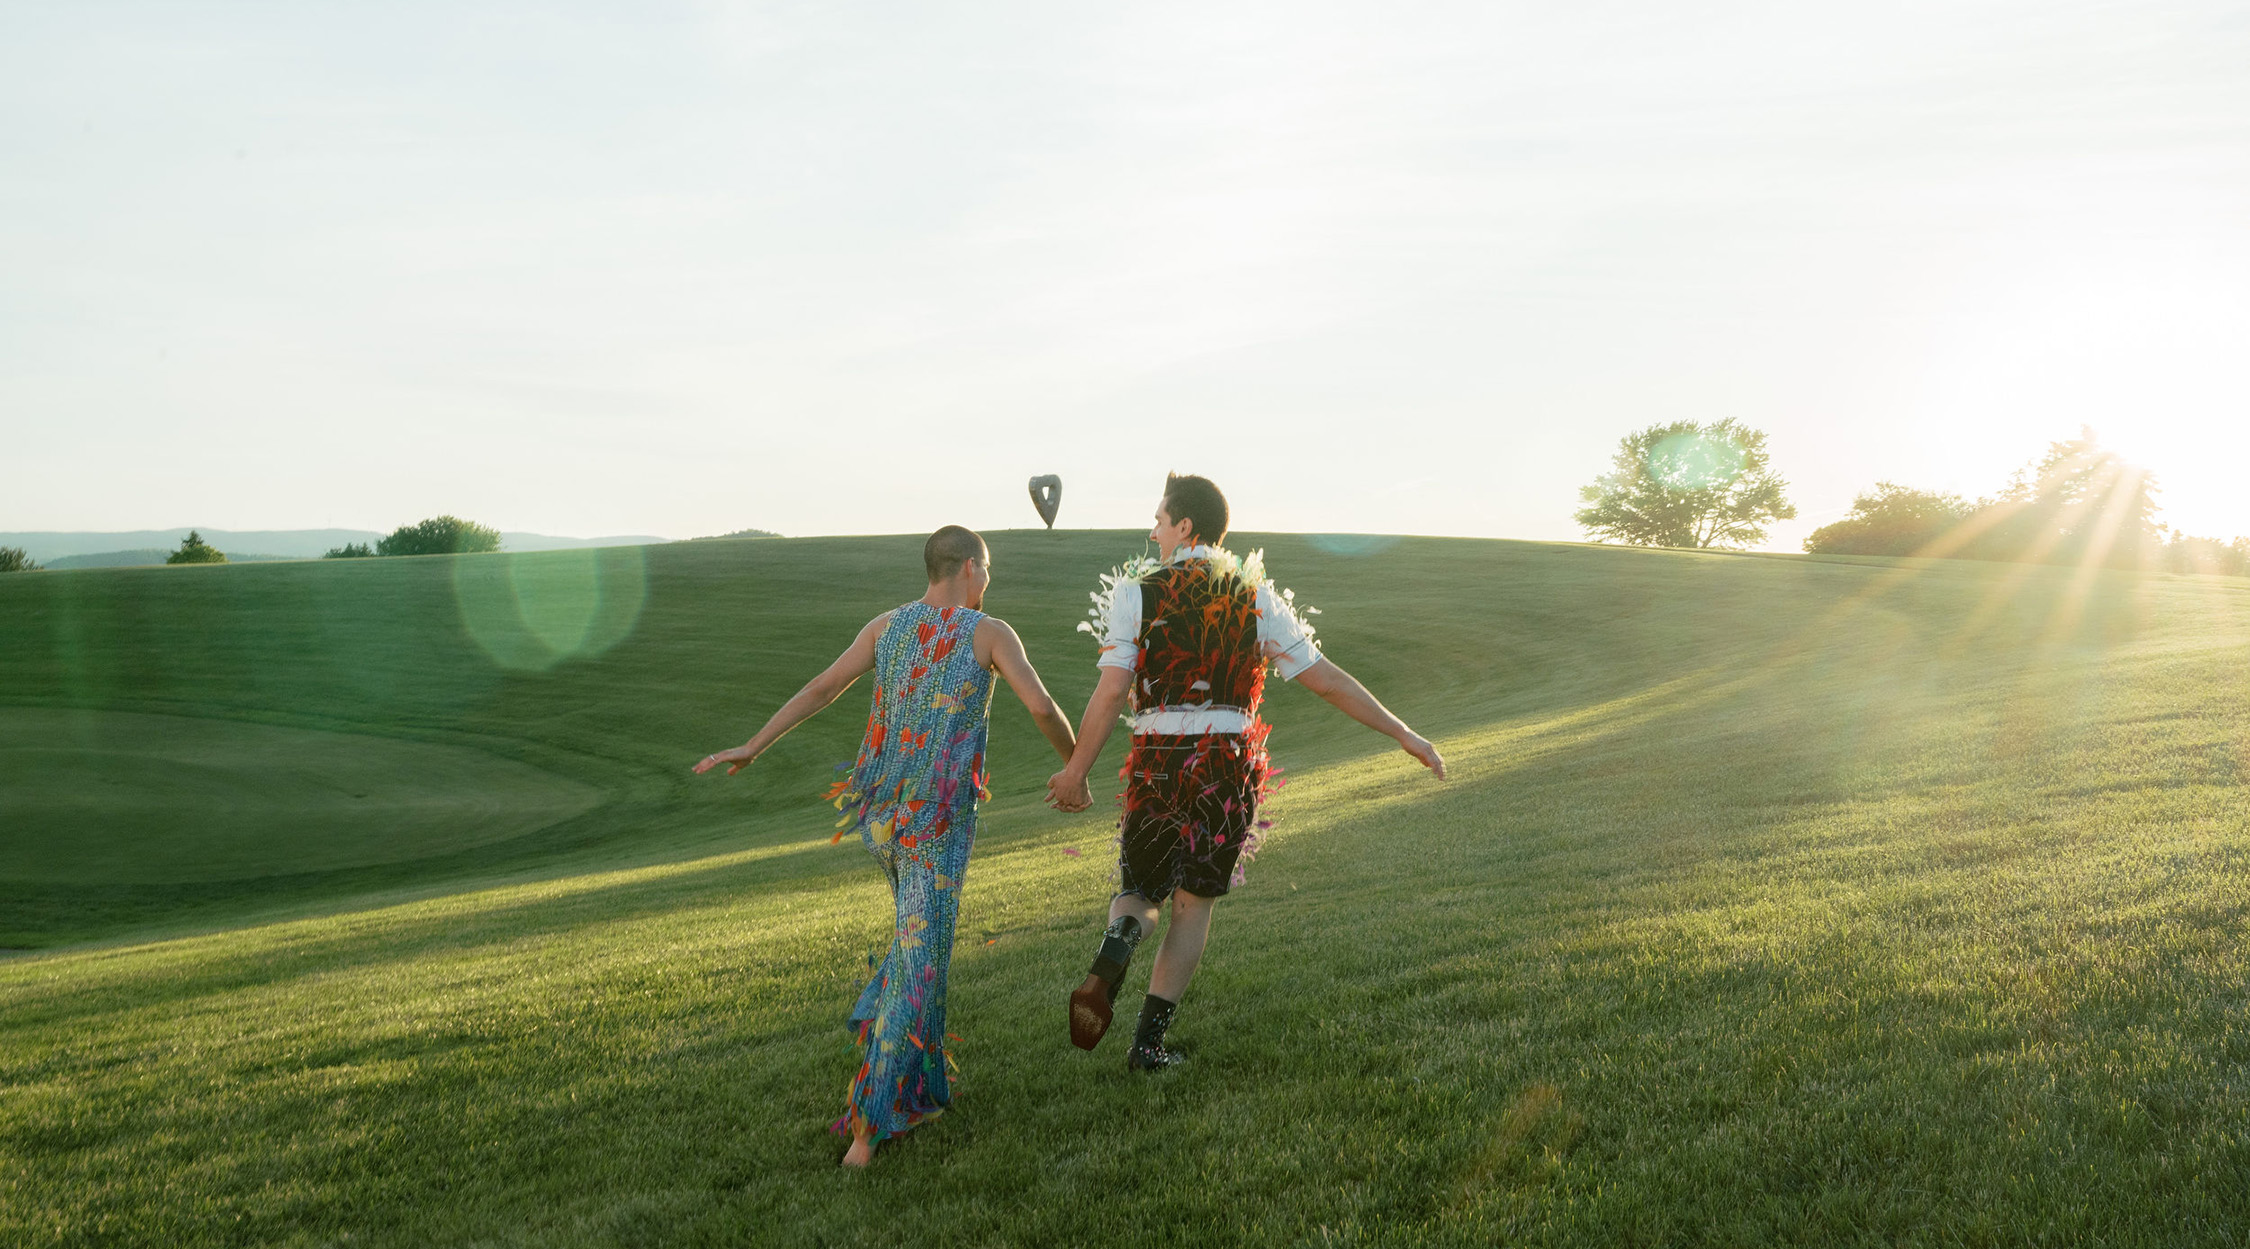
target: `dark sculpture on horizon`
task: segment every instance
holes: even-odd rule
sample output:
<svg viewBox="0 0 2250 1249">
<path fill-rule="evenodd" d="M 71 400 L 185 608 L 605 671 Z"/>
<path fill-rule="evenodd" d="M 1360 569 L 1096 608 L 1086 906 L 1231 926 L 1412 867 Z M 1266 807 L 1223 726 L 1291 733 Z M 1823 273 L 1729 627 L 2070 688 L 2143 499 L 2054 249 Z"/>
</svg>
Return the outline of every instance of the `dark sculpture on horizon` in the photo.
<svg viewBox="0 0 2250 1249">
<path fill-rule="evenodd" d="M 1052 473 L 1030 477 L 1028 485 L 1033 505 L 1045 523 L 1047 529 L 1052 529 L 1059 507 L 1062 491 L 1061 477 Z"/>
</svg>

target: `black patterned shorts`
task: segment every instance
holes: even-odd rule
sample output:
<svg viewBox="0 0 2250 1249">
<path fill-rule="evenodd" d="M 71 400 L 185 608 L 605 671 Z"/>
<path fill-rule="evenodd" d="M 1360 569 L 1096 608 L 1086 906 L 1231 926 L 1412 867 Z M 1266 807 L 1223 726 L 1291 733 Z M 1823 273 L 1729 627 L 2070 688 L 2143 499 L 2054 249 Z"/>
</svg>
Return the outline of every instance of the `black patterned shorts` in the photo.
<svg viewBox="0 0 2250 1249">
<path fill-rule="evenodd" d="M 1177 888 L 1208 899 L 1228 893 L 1238 860 L 1251 840 L 1259 780 L 1254 752 L 1233 734 L 1195 736 L 1135 735 L 1129 755 L 1120 842 L 1120 890 L 1161 902 Z"/>
</svg>

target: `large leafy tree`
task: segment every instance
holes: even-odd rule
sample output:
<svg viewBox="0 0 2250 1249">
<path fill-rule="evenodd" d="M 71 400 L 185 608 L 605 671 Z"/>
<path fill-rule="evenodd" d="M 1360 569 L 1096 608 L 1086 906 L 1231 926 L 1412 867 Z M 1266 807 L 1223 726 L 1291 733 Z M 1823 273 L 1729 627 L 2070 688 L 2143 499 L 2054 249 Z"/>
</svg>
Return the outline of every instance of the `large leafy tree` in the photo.
<svg viewBox="0 0 2250 1249">
<path fill-rule="evenodd" d="M 2065 563 L 2093 562 L 2132 567 L 2161 557 L 2162 528 L 2156 521 L 2156 479 L 2099 444 L 2093 429 L 2083 427 L 2079 438 L 2053 442 L 2039 459 L 2018 472 L 2000 498 L 1987 504 L 1991 514 L 1973 553 L 1983 557 Z"/>
<path fill-rule="evenodd" d="M 41 566 L 29 557 L 27 551 L 21 547 L 0 546 L 0 573 L 38 570 Z"/>
<path fill-rule="evenodd" d="M 1804 542 L 1805 551 L 1818 554 L 1862 554 L 1900 556 L 1921 553 L 1968 518 L 1975 509 L 1960 496 L 1917 490 L 1887 482 L 1878 482 L 1873 491 L 1858 496 L 1848 517 L 1815 530 Z"/>
<path fill-rule="evenodd" d="M 500 546 L 500 534 L 494 529 L 449 515 L 443 515 L 408 526 L 401 527 L 377 543 L 375 553 L 380 556 L 480 553 L 497 551 Z"/>
<path fill-rule="evenodd" d="M 1678 421 L 1637 430 L 1622 439 L 1610 471 L 1580 490 L 1583 507 L 1574 516 L 1597 540 L 1651 546 L 1742 548 L 1763 539 L 1771 522 L 1798 514 L 1785 497 L 1786 483 L 1771 467 L 1765 434 L 1729 418 L 1713 422 Z"/>
<path fill-rule="evenodd" d="M 191 531 L 178 549 L 167 556 L 166 561 L 167 565 L 228 563 L 227 556 L 201 539 L 199 531 Z"/>
</svg>

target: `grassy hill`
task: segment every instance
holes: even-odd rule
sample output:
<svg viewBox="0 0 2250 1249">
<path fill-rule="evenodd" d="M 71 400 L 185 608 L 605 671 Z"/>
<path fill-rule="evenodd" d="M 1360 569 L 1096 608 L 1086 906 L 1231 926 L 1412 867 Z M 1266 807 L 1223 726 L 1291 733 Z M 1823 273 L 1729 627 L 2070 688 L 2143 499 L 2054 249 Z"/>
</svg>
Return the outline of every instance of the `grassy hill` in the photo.
<svg viewBox="0 0 2250 1249">
<path fill-rule="evenodd" d="M 2250 863 L 2250 588 L 2229 581 L 1946 562 L 1739 557 L 1442 539 L 1376 545 L 1263 538 L 1278 577 L 1314 605 L 1328 650 L 1449 752 L 1457 777 L 1442 786 L 1294 687 L 1271 699 L 1277 757 L 1290 769 L 1273 840 L 1230 901 L 1175 1030 L 1191 1065 L 1152 1081 L 1066 1045 L 1060 999 L 1084 968 L 1108 892 L 1109 817 L 1054 815 L 1035 799 L 1052 759 L 1013 700 L 995 702 L 995 777 L 966 891 L 952 1002 L 964 1075 L 955 1112 L 886 1149 L 870 1175 L 839 1175 L 825 1130 L 854 1068 L 841 1019 L 889 920 L 881 883 L 854 847 L 829 847 L 819 790 L 856 740 L 861 690 L 731 782 L 686 775 L 696 755 L 739 739 L 877 612 L 919 592 L 916 537 L 715 542 L 532 555 L 101 571 L 0 581 L 0 945 L 58 947 L 0 962 L 0 1244 L 353 1244 L 1118 1243 L 1121 1239 L 1272 1244 L 1829 1242 L 2235 1244 L 2250 1192 L 2250 1045 L 2241 936 Z M 1015 623 L 1057 695 L 1075 708 L 1091 687 L 1091 644 L 1071 630 L 1094 574 L 1139 548 L 1137 534 L 997 534 L 991 609 Z"/>
</svg>

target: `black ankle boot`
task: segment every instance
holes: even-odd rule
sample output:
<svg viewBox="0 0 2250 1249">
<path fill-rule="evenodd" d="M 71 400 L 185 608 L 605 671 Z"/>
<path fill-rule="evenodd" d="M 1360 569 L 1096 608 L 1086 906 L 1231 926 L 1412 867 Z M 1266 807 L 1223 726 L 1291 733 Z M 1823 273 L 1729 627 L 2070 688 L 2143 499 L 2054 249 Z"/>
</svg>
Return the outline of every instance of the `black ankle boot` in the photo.
<svg viewBox="0 0 2250 1249">
<path fill-rule="evenodd" d="M 1119 916 L 1110 924 L 1086 979 L 1070 998 L 1069 1020 L 1072 1043 L 1081 1049 L 1092 1050 L 1106 1033 L 1112 1017 L 1114 1003 L 1134 951 L 1144 935 L 1140 921 L 1134 916 Z"/>
<path fill-rule="evenodd" d="M 1144 999 L 1133 1046 L 1128 1053 L 1129 1070 L 1153 1071 L 1165 1069 L 1183 1061 L 1182 1056 L 1164 1047 L 1165 1035 L 1179 1004 L 1150 993 Z"/>
</svg>

